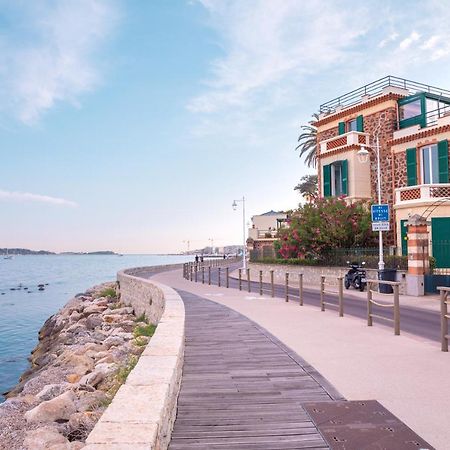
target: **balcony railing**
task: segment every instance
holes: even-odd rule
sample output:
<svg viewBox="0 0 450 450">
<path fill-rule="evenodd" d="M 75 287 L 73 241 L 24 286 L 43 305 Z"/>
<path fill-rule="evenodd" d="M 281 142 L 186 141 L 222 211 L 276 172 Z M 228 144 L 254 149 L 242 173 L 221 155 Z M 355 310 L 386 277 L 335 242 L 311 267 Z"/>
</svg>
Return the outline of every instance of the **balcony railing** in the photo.
<svg viewBox="0 0 450 450">
<path fill-rule="evenodd" d="M 339 107 L 347 107 L 360 102 L 363 96 L 374 96 L 379 94 L 387 87 L 393 87 L 407 90 L 410 94 L 417 92 L 428 92 L 440 96 L 450 97 L 450 91 L 405 79 L 393 76 L 387 76 L 352 91 L 325 103 L 320 106 L 320 113 L 332 113 Z"/>
<path fill-rule="evenodd" d="M 320 153 L 322 154 L 338 148 L 344 147 L 352 145 L 359 145 L 357 146 L 365 145 L 369 145 L 369 135 L 366 133 L 352 131 L 347 133 L 333 137 L 324 141 L 320 142 Z"/>
<path fill-rule="evenodd" d="M 277 230 L 264 230 L 253 228 L 249 228 L 248 233 L 249 238 L 256 239 L 262 239 L 266 238 L 267 239 L 272 238 L 276 238 L 277 234 Z"/>
<path fill-rule="evenodd" d="M 450 183 L 441 183 L 439 184 L 427 184 L 398 188 L 395 190 L 396 204 L 397 205 L 419 202 L 433 201 L 445 198 L 450 198 Z"/>
</svg>

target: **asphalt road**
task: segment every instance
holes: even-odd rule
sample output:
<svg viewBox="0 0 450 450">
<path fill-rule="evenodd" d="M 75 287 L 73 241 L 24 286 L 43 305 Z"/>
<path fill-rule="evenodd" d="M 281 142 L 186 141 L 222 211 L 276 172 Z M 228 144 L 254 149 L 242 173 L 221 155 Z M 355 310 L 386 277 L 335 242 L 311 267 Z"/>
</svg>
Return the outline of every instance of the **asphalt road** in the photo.
<svg viewBox="0 0 450 450">
<path fill-rule="evenodd" d="M 440 342 L 440 316 L 439 312 L 402 305 L 400 300 L 400 330 L 432 341 Z M 351 316 L 360 318 L 367 322 L 367 300 L 357 297 L 351 295 L 351 290 L 344 290 L 344 316 Z M 320 291 L 304 288 L 303 292 L 304 304 L 317 306 L 320 309 Z M 383 308 L 373 305 L 372 313 L 389 318 L 393 318 L 393 309 Z M 285 301 L 285 285 L 274 284 L 274 297 L 279 298 Z M 337 311 L 337 307 L 338 299 L 337 295 L 325 294 L 325 301 L 336 305 L 336 307 L 326 305 L 327 310 L 333 309 Z M 289 301 L 299 303 L 298 283 L 296 287 L 289 287 Z M 250 292 L 254 295 L 259 295 L 260 286 L 258 281 L 250 280 Z M 380 319 L 373 318 L 373 326 L 384 326 L 393 329 L 393 324 Z M 218 285 L 218 268 L 214 266 L 211 270 L 211 285 Z M 229 287 L 235 289 L 239 289 L 239 283 L 237 279 L 229 277 Z M 263 294 L 267 295 L 271 295 L 271 287 L 269 283 L 263 283 Z M 226 281 L 225 268 L 221 268 L 221 286 L 225 288 Z M 242 286 L 242 291 L 248 292 L 248 283 L 243 273 Z M 230 273 L 240 267 L 239 263 L 228 266 Z M 197 282 L 201 283 L 203 278 L 200 270 L 197 274 Z M 208 270 L 205 266 L 205 284 L 208 284 Z M 290 283 L 295 284 L 295 280 L 290 280 Z"/>
</svg>

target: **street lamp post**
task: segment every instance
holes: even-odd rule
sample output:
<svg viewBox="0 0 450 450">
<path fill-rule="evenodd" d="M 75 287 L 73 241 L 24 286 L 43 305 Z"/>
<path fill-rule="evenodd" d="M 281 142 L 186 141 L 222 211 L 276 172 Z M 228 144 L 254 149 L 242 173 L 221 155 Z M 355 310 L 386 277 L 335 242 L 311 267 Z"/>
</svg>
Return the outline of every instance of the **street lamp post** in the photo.
<svg viewBox="0 0 450 450">
<path fill-rule="evenodd" d="M 377 162 L 377 186 L 378 200 L 378 204 L 381 204 L 381 175 L 380 152 L 379 137 L 378 132 L 376 136 L 375 146 Z M 378 267 L 380 271 L 384 270 L 385 266 L 383 254 L 383 233 L 380 229 L 379 234 L 379 258 Z M 369 160 L 369 152 L 363 145 L 360 150 L 357 152 L 358 158 L 361 163 L 367 163 Z"/>
<path fill-rule="evenodd" d="M 233 200 L 233 205 L 232 203 L 233 210 L 237 210 L 237 202 L 242 202 L 243 225 L 243 269 L 247 269 L 246 252 L 246 232 L 245 211 L 245 198 L 243 195 L 242 199 Z"/>
</svg>

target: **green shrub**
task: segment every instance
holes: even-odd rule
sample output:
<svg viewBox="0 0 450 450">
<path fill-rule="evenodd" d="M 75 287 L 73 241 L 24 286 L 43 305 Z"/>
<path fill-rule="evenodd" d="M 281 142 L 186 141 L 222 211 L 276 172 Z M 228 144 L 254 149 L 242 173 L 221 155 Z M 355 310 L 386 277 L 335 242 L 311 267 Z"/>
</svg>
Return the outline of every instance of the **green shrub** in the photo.
<svg viewBox="0 0 450 450">
<path fill-rule="evenodd" d="M 146 336 L 151 337 L 154 333 L 156 329 L 156 325 L 150 324 L 143 326 L 139 325 L 135 327 L 133 332 L 134 338 L 136 338 L 140 336 Z"/>
<path fill-rule="evenodd" d="M 148 318 L 147 318 L 145 313 L 141 314 L 140 316 L 136 317 L 135 322 L 143 322 L 148 324 L 149 323 Z"/>
<path fill-rule="evenodd" d="M 100 297 L 103 297 L 116 298 L 117 295 L 115 289 L 113 288 L 104 288 L 99 294 Z"/>
</svg>

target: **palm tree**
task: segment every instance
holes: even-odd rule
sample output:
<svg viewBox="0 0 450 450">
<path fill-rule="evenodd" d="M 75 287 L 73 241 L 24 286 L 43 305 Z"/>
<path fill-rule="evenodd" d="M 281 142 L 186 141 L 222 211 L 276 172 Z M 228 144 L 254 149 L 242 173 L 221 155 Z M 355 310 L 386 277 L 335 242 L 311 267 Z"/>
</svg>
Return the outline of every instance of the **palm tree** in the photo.
<svg viewBox="0 0 450 450">
<path fill-rule="evenodd" d="M 315 167 L 317 160 L 317 128 L 312 124 L 320 118 L 316 112 L 312 116 L 315 120 L 310 122 L 310 125 L 303 125 L 299 128 L 303 131 L 298 138 L 298 144 L 295 150 L 299 150 L 299 157 L 305 157 L 305 163 L 310 167 Z"/>
<path fill-rule="evenodd" d="M 318 175 L 306 175 L 301 178 L 299 183 L 293 188 L 296 190 L 307 200 L 311 203 L 311 202 L 317 198 L 318 194 Z"/>
</svg>

